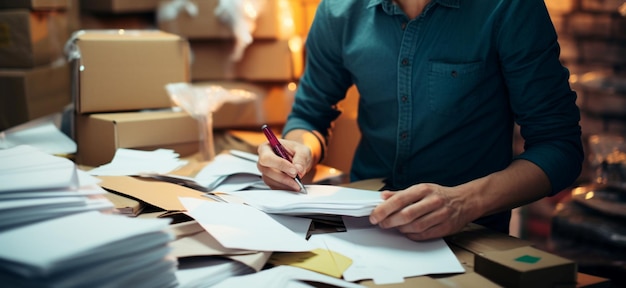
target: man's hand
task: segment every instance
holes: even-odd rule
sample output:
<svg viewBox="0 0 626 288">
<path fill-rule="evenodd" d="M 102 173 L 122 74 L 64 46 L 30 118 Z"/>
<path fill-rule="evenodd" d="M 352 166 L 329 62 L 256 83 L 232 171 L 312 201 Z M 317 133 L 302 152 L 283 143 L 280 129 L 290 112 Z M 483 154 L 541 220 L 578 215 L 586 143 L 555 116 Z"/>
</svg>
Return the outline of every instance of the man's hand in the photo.
<svg viewBox="0 0 626 288">
<path fill-rule="evenodd" d="M 390 191 L 383 191 L 382 197 L 385 201 L 376 207 L 370 215 L 370 222 L 386 229 L 391 228 L 396 228 L 410 239 L 418 241 L 437 238 L 449 235 L 459 231 L 467 224 L 476 218 L 467 212 L 472 209 L 467 209 L 468 202 L 455 187 L 446 187 L 434 184 L 416 184 L 404 190 L 394 192 Z"/>
<path fill-rule="evenodd" d="M 292 162 L 290 162 L 274 154 L 274 153 L 268 142 L 261 144 L 258 148 L 259 159 L 257 163 L 257 167 L 262 174 L 262 179 L 270 188 L 275 189 L 299 191 L 300 187 L 294 179 L 298 175 L 301 179 L 311 168 L 313 163 L 311 149 L 307 146 L 295 141 L 280 139 L 281 143 L 292 157 Z"/>
</svg>

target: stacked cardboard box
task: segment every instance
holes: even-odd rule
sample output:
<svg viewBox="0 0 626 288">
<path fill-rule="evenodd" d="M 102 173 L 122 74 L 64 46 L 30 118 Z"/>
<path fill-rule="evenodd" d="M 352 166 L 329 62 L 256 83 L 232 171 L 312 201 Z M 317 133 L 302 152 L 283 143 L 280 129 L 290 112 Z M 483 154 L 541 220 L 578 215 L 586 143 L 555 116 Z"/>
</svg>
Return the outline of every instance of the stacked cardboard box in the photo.
<svg viewBox="0 0 626 288">
<path fill-rule="evenodd" d="M 183 9 L 175 10 L 176 1 L 166 0 L 160 3 L 161 15 L 168 13 L 169 17 L 159 17 L 158 24 L 159 29 L 180 35 L 189 39 L 194 57 L 192 65 L 192 77 L 193 81 L 230 80 L 267 81 L 287 82 L 297 80 L 302 72 L 303 64 L 303 56 L 302 35 L 297 32 L 295 19 L 300 19 L 302 11 L 297 4 L 286 0 L 268 0 L 258 11 L 258 16 L 253 21 L 255 26 L 251 34 L 253 38 L 252 43 L 246 47 L 240 60 L 230 58 L 235 48 L 235 34 L 232 27 L 222 22 L 216 15 L 216 10 L 220 5 L 220 0 L 191 0 L 187 2 L 197 8 L 197 15 L 191 15 Z M 233 16 L 244 22 L 246 18 L 238 14 L 236 9 L 232 9 Z"/>
<path fill-rule="evenodd" d="M 81 165 L 96 166 L 111 162 L 117 148 L 149 149 L 160 148 L 172 148 L 183 156 L 196 152 L 190 146 L 197 148 L 198 132 L 195 120 L 185 113 L 172 111 L 172 103 L 164 85 L 171 83 L 189 82 L 189 46 L 186 40 L 176 35 L 156 30 L 83 30 L 76 33 L 70 42 L 68 54 L 73 55 L 72 66 L 72 81 L 74 85 L 75 127 L 75 137 L 78 148 L 76 160 Z"/>
<path fill-rule="evenodd" d="M 70 89 L 69 68 L 63 54 L 63 46 L 69 35 L 68 20 L 69 2 L 65 0 L 40 1 L 34 0 L 14 0 L 0 2 L 0 132 L 12 127 L 37 118 L 60 112 L 70 103 Z"/>
<path fill-rule="evenodd" d="M 257 95 L 257 101 L 235 104 L 226 104 L 214 113 L 214 128 L 242 128 L 259 129 L 262 124 L 278 126 L 284 124 L 291 107 L 298 80 L 304 70 L 304 43 L 308 23 L 306 11 L 311 11 L 313 5 L 299 0 L 267 0 L 259 10 L 251 33 L 252 41 L 243 51 L 240 58 L 234 57 L 237 41 L 233 28 L 222 22 L 216 15 L 216 10 L 221 4 L 219 0 L 190 0 L 185 2 L 196 10 L 175 8 L 178 1 L 164 0 L 160 2 L 157 20 L 159 29 L 180 35 L 190 40 L 192 54 L 191 75 L 194 85 L 219 85 L 229 89 L 249 89 Z M 195 14 L 188 11 L 198 11 Z"/>
<path fill-rule="evenodd" d="M 135 30 L 142 29 L 156 29 L 154 18 L 157 6 L 160 0 L 135 0 L 131 1 L 127 0 L 72 0 L 80 3 L 81 12 L 80 15 L 81 29 L 131 29 Z"/>
<path fill-rule="evenodd" d="M 183 11 L 168 21 L 155 21 L 153 26 L 163 33 L 174 35 L 187 42 L 190 47 L 188 81 L 198 85 L 218 85 L 228 89 L 243 89 L 254 93 L 257 97 L 256 101 L 241 103 L 225 103 L 213 116 L 213 127 L 217 129 L 226 128 L 257 128 L 265 123 L 278 125 L 284 123 L 290 110 L 295 90 L 304 65 L 303 44 L 306 23 L 312 21 L 305 16 L 305 11 L 314 11 L 312 1 L 280 0 L 267 0 L 257 19 L 253 44 L 248 47 L 240 61 L 230 61 L 235 41 L 232 30 L 217 20 L 213 10 L 218 6 L 218 0 L 196 1 L 185 1 L 196 6 L 199 13 L 194 18 Z M 144 115 L 135 117 L 140 109 L 154 109 L 173 106 L 168 97 L 155 96 L 157 91 L 166 93 L 162 86 L 154 85 L 150 93 L 137 91 L 155 79 L 151 75 L 165 70 L 143 63 L 137 63 L 137 57 L 118 44 L 98 42 L 84 35 L 76 41 L 81 47 L 81 61 L 74 64 L 76 99 L 75 138 L 78 144 L 77 162 L 84 165 L 93 166 L 106 163 L 113 156 L 114 148 L 100 149 L 96 147 L 110 147 L 141 148 L 165 146 L 190 147 L 181 142 L 198 140 L 197 124 L 183 112 L 175 112 L 177 117 L 154 114 L 156 119 Z M 161 7 L 170 5 L 175 1 L 140 1 L 136 3 L 112 0 L 80 1 L 82 27 L 88 31 L 99 29 L 121 31 L 130 29 L 148 31 L 151 24 L 145 21 L 146 17 L 160 18 Z M 159 123 L 163 127 L 171 127 L 160 122 L 164 117 L 185 126 L 184 130 L 196 137 L 179 137 L 175 140 L 167 135 L 169 131 L 161 131 L 160 140 L 145 133 L 129 133 L 121 131 L 147 131 Z M 124 59 L 110 58 L 113 49 L 127 55 Z M 125 84 L 124 79 L 135 79 L 133 84 Z M 166 64 L 173 71 L 180 71 L 177 67 Z M 152 57 L 154 64 L 163 60 Z M 143 49 L 142 57 L 149 57 Z M 187 148 L 185 153 L 194 152 Z M 149 95 L 150 102 L 144 102 Z"/>
</svg>

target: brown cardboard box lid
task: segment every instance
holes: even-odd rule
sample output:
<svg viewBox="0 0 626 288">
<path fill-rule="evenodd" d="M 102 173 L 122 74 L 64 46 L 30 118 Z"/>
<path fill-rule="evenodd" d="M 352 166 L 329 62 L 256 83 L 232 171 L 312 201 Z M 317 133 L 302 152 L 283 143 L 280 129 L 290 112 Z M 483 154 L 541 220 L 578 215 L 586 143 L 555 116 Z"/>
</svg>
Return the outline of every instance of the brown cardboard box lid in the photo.
<svg viewBox="0 0 626 288">
<path fill-rule="evenodd" d="M 157 30 L 126 30 L 122 29 L 120 30 L 84 30 L 83 33 L 79 33 L 75 36 L 77 40 L 88 41 L 160 41 L 167 41 L 178 40 L 182 38 L 178 35 Z"/>
</svg>

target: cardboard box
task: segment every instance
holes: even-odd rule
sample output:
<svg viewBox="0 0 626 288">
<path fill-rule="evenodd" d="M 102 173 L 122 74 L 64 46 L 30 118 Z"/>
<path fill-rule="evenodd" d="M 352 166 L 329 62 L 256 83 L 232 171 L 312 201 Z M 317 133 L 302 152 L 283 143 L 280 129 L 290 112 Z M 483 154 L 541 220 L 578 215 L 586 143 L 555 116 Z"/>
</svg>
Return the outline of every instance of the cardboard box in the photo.
<svg viewBox="0 0 626 288">
<path fill-rule="evenodd" d="M 541 250 L 527 246 L 514 249 L 501 251 L 492 251 L 475 255 L 474 268 L 476 272 L 490 279 L 500 285 L 507 287 L 547 287 L 576 287 L 577 279 L 577 267 L 575 262 Z"/>
<path fill-rule="evenodd" d="M 192 79 L 196 81 L 217 80 L 239 80 L 262 81 L 291 81 L 299 79 L 303 71 L 304 62 L 302 37 L 294 37 L 288 40 L 261 40 L 255 41 L 247 47 L 240 61 L 235 62 L 230 59 L 234 46 L 234 41 L 228 40 L 190 41 L 193 56 L 191 71 Z"/>
<path fill-rule="evenodd" d="M 293 83 L 256 83 L 256 84 L 238 81 L 213 81 L 209 82 L 198 82 L 193 85 L 199 87 L 215 85 L 220 86 L 227 90 L 234 89 L 242 90 L 256 94 L 256 99 L 249 101 L 237 103 L 227 102 L 222 105 L 218 110 L 213 113 L 213 126 L 215 129 L 234 128 L 246 128 L 259 129 L 263 124 L 274 125 L 280 125 L 285 123 L 294 101 L 297 84 Z"/>
<path fill-rule="evenodd" d="M 4 0 L 0 2 L 0 9 L 17 8 L 21 8 L 33 10 L 40 10 L 63 9 L 67 9 L 70 5 L 69 0 Z"/>
<path fill-rule="evenodd" d="M 232 28 L 225 24 L 214 14 L 220 0 L 192 0 L 188 2 L 197 7 L 197 15 L 191 15 L 184 9 L 179 9 L 178 13 L 171 15 L 176 18 L 169 19 L 170 17 L 158 19 L 158 26 L 161 30 L 181 35 L 189 39 L 231 39 L 235 37 Z M 254 31 L 251 34 L 254 39 L 286 39 L 297 34 L 302 28 L 296 27 L 303 15 L 301 15 L 302 11 L 299 1 L 289 0 L 267 0 L 259 11 L 258 17 L 256 18 Z M 179 4 L 172 0 L 167 0 L 160 3 L 159 8 L 160 12 L 167 11 L 176 10 L 175 6 Z"/>
<path fill-rule="evenodd" d="M 63 47 L 69 36 L 67 15 L 62 11 L 34 11 L 23 9 L 9 9 L 7 10 L 0 10 L 0 67 L 5 68 L 32 68 L 38 66 L 47 65 L 59 59 L 64 59 Z"/>
<path fill-rule="evenodd" d="M 76 115 L 75 124 L 75 136 L 77 144 L 77 153 L 76 162 L 81 165 L 92 166 L 97 166 L 108 163 L 112 160 L 117 148 L 125 148 L 145 150 L 152 150 L 160 148 L 173 149 L 183 157 L 196 153 L 199 147 L 199 133 L 196 120 L 192 118 L 185 112 L 161 111 L 154 111 L 150 112 L 103 113 L 87 115 Z"/>
<path fill-rule="evenodd" d="M 148 12 L 155 12 L 158 6 L 159 0 L 80 0 L 80 4 L 81 10 L 94 12 L 117 13 L 125 13 Z"/>
<path fill-rule="evenodd" d="M 302 4 L 303 14 L 303 18 L 299 20 L 303 22 L 300 24 L 302 31 L 302 35 L 307 35 L 314 19 L 318 5 L 321 0 L 300 0 Z"/>
<path fill-rule="evenodd" d="M 89 13 L 83 13 L 79 14 L 80 28 L 76 30 L 95 30 L 99 29 L 104 30 L 116 29 L 137 30 L 147 30 L 154 29 L 154 16 L 151 14 L 111 14 Z"/>
<path fill-rule="evenodd" d="M 56 113 L 62 112 L 65 107 L 71 103 L 70 80 L 70 72 L 68 63 L 63 63 L 55 65 L 45 66 L 32 69 L 0 69 L 0 132 L 14 126 L 27 122 L 34 119 Z"/>
<path fill-rule="evenodd" d="M 189 47 L 187 41 L 176 35 L 159 31 L 139 30 L 127 30 L 120 33 L 115 30 L 96 31 L 84 30 L 73 40 L 77 51 L 81 54 L 73 63 L 75 91 L 76 110 L 80 113 L 131 111 L 145 109 L 172 107 L 172 103 L 165 89 L 167 83 L 189 82 Z"/>
</svg>

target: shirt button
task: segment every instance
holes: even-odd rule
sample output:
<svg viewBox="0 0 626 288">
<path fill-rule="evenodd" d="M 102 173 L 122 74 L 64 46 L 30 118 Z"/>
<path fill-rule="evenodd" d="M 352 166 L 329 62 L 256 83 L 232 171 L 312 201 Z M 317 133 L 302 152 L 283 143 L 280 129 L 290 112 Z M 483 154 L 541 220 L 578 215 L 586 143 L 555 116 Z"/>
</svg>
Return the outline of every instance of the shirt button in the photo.
<svg viewBox="0 0 626 288">
<path fill-rule="evenodd" d="M 404 67 L 405 66 L 409 64 L 409 60 L 407 58 L 403 58 L 405 59 L 402 59 L 401 63 Z"/>
<path fill-rule="evenodd" d="M 408 97 L 405 95 L 404 94 L 401 98 L 401 101 L 404 103 L 408 102 Z"/>
<path fill-rule="evenodd" d="M 454 69 L 451 73 L 451 75 L 454 79 L 455 78 L 458 76 L 458 72 L 455 70 Z"/>
<path fill-rule="evenodd" d="M 405 22 L 401 24 L 401 29 L 404 30 L 405 30 L 405 29 L 407 25 L 407 23 Z"/>
<path fill-rule="evenodd" d="M 408 137 L 408 132 L 403 132 L 400 134 L 400 138 L 403 140 L 407 139 Z"/>
</svg>

